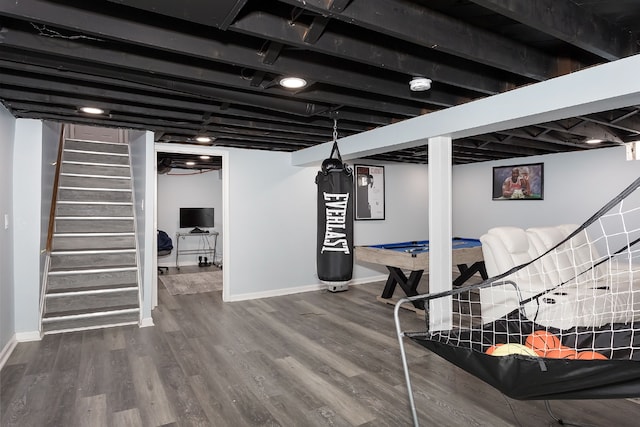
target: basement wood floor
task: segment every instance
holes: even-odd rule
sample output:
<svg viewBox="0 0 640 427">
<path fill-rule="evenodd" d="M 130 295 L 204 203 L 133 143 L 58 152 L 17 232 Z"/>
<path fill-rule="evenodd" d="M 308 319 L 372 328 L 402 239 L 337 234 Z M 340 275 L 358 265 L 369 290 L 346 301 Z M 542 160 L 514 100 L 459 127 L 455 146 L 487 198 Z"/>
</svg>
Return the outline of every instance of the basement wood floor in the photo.
<svg viewBox="0 0 640 427">
<path fill-rule="evenodd" d="M 393 307 L 376 301 L 385 283 L 351 286 L 348 292 L 334 294 L 322 291 L 243 302 L 221 303 L 221 292 L 172 297 L 161 289 L 159 307 L 152 312 L 156 327 L 143 328 L 127 327 L 45 336 L 41 342 L 19 343 L 0 374 L 0 425 L 5 426 L 236 426 L 410 426 L 411 420 L 392 315 Z M 541 401 L 513 401 L 451 364 L 411 342 L 407 348 L 422 426 L 553 426 Z M 627 400 L 605 400 L 597 401 L 551 401 L 554 412 L 566 420 L 593 426 L 637 426 L 640 405 Z M 411 311 L 401 311 L 406 326 L 423 322 Z"/>
</svg>

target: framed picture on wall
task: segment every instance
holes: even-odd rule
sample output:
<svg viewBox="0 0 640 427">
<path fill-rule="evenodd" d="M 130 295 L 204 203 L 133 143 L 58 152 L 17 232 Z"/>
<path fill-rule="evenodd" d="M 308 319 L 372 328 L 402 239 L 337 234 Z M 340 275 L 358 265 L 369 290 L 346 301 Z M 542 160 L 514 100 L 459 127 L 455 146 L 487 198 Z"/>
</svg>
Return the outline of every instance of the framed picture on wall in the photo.
<svg viewBox="0 0 640 427">
<path fill-rule="evenodd" d="M 385 191 L 384 166 L 355 165 L 355 220 L 385 220 Z"/>
<path fill-rule="evenodd" d="M 493 169 L 493 200 L 543 200 L 544 178 L 544 172 L 543 163 L 534 163 L 532 164 L 525 164 L 495 167 Z"/>
</svg>

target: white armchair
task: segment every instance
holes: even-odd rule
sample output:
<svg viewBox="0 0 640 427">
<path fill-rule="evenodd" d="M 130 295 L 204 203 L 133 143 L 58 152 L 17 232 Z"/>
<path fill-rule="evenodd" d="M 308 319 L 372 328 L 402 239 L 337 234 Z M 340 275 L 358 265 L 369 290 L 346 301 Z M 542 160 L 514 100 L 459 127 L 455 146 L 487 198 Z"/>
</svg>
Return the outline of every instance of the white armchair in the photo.
<svg viewBox="0 0 640 427">
<path fill-rule="evenodd" d="M 607 262 L 594 267 L 598 260 L 602 259 L 586 232 L 582 231 L 567 242 L 534 262 L 503 279 L 512 281 L 518 286 L 495 286 L 479 290 L 483 323 L 491 322 L 518 308 L 521 302 L 537 295 L 543 295 L 523 305 L 523 310 L 527 318 L 544 325 L 565 329 L 575 326 L 601 326 L 607 323 L 623 323 L 640 318 L 640 271 L 634 272 L 629 265 L 618 266 L 614 263 Z M 529 263 L 556 246 L 578 227 L 575 223 L 549 227 L 538 227 L 525 230 L 515 227 L 494 227 L 480 238 L 488 276 L 494 277 L 508 271 L 512 268 Z"/>
</svg>

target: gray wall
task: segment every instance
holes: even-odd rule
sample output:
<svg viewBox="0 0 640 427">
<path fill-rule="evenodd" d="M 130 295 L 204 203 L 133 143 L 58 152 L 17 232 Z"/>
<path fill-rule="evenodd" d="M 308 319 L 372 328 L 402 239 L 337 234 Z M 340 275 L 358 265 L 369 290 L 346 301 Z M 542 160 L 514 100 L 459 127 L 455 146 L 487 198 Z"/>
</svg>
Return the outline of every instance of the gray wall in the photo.
<svg viewBox="0 0 640 427">
<path fill-rule="evenodd" d="M 9 344 L 15 333 L 15 312 L 13 276 L 14 278 L 13 256 L 13 154 L 15 127 L 15 118 L 0 104 L 0 356 Z M 7 218 L 9 227 L 5 229 L 5 218 Z"/>
<path fill-rule="evenodd" d="M 582 223 L 633 181 L 640 175 L 640 161 L 626 161 L 625 146 L 586 151 L 540 156 L 497 162 L 487 162 L 453 167 L 453 234 L 467 237 L 478 237 L 492 227 L 507 225 L 526 228 L 567 223 Z M 537 162 L 544 162 L 544 201 L 492 201 L 492 167 Z"/>
</svg>

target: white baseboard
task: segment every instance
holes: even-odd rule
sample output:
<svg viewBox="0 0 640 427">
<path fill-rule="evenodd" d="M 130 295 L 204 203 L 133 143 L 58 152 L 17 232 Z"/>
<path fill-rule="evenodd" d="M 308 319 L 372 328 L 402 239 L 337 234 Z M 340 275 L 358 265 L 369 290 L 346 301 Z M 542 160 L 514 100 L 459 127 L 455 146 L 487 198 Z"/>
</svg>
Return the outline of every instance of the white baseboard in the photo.
<svg viewBox="0 0 640 427">
<path fill-rule="evenodd" d="M 230 296 L 223 299 L 226 302 L 231 302 L 242 301 L 288 295 L 321 290 L 327 290 L 327 285 L 319 283 L 317 284 L 309 285 L 291 288 L 278 289 L 269 291 L 243 294 Z M 347 285 L 358 285 L 387 280 L 387 276 L 376 276 L 374 277 L 369 277 L 350 281 Z"/>
<path fill-rule="evenodd" d="M 140 328 L 145 327 L 149 327 L 154 326 L 154 323 L 152 317 L 148 317 L 140 320 L 139 326 Z"/>
<path fill-rule="evenodd" d="M 11 339 L 7 343 L 0 353 L 0 370 L 3 368 L 6 362 L 10 356 L 17 344 L 17 341 L 15 335 L 11 337 Z"/>
<path fill-rule="evenodd" d="M 387 275 L 382 275 L 378 276 L 372 276 L 364 278 L 353 280 L 348 284 L 350 285 L 355 285 L 366 284 L 375 282 L 386 281 L 388 277 Z"/>
<path fill-rule="evenodd" d="M 287 288 L 268 291 L 263 292 L 249 293 L 231 296 L 223 300 L 226 302 L 244 301 L 248 300 L 266 298 L 300 293 L 321 290 L 326 289 L 326 285 L 318 284 L 316 285 L 309 285 L 300 287 L 292 288 Z"/>
<path fill-rule="evenodd" d="M 42 339 L 42 334 L 38 331 L 33 331 L 29 332 L 24 332 L 16 333 L 15 337 L 18 342 L 22 342 L 39 341 Z"/>
</svg>

